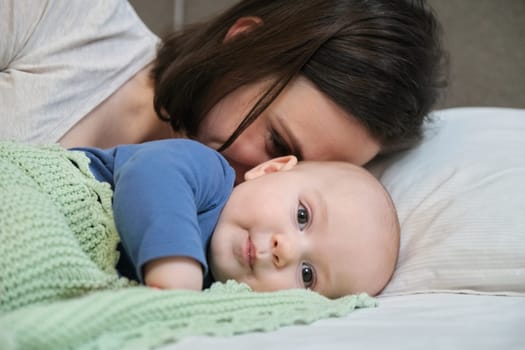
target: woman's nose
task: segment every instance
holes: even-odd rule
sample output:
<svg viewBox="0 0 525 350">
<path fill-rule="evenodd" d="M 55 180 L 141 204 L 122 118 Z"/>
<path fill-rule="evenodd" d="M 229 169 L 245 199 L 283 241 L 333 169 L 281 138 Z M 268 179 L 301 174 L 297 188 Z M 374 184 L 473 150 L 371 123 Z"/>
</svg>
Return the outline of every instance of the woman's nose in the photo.
<svg viewBox="0 0 525 350">
<path fill-rule="evenodd" d="M 285 266 L 292 261 L 293 261 L 296 249 L 296 248 L 292 239 L 283 234 L 273 234 L 271 238 L 271 247 L 272 261 L 275 266 L 281 268 Z"/>
</svg>

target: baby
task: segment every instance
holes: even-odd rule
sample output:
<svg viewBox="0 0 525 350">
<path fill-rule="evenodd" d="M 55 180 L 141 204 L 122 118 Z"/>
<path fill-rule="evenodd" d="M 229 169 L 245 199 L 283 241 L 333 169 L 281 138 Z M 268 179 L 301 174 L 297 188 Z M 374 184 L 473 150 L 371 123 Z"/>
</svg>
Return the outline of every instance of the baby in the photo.
<svg viewBox="0 0 525 350">
<path fill-rule="evenodd" d="M 115 192 L 114 202 L 115 218 L 124 249 L 131 261 L 119 264 L 121 271 L 134 270 L 129 276 L 154 287 L 200 289 L 214 280 L 222 281 L 233 279 L 247 284 L 256 291 L 268 291 L 293 288 L 309 288 L 329 297 L 364 292 L 374 295 L 380 292 L 389 280 L 395 267 L 399 242 L 399 227 L 395 210 L 389 195 L 378 181 L 362 168 L 341 162 L 299 162 L 293 155 L 270 160 L 247 172 L 243 183 L 233 188 L 234 172 L 219 153 L 198 143 L 187 140 L 169 140 L 136 145 L 120 146 L 111 150 L 83 149 L 92 158 L 91 170 L 99 180 L 111 182 Z M 100 168 L 109 174 L 104 177 Z"/>
<path fill-rule="evenodd" d="M 331 298 L 362 292 L 374 295 L 380 292 L 391 278 L 396 262 L 399 243 L 399 226 L 395 209 L 388 194 L 377 180 L 362 168 L 341 162 L 298 162 L 294 156 L 275 158 L 261 164 L 245 174 L 245 181 L 234 187 L 235 173 L 220 153 L 192 140 L 170 139 L 134 145 L 123 145 L 110 149 L 83 148 L 60 151 L 70 174 L 82 168 L 78 163 L 78 156 L 89 158 L 89 172 L 100 182 L 108 183 L 112 190 L 113 217 L 120 239 L 120 258 L 116 267 L 121 275 L 157 288 L 168 289 L 182 288 L 199 290 L 213 282 L 231 279 L 246 283 L 255 291 L 270 291 L 294 288 L 308 288 Z M 8 146 L 0 158 L 18 159 Z M 29 160 L 24 172 L 42 173 Z M 58 192 L 48 194 L 55 201 L 68 204 L 67 200 L 60 200 Z M 85 200 L 104 201 L 99 195 L 91 195 Z"/>
<path fill-rule="evenodd" d="M 234 188 L 230 197 L 223 210 L 211 239 L 209 258 L 212 275 L 219 280 L 233 279 L 246 283 L 259 292 L 293 288 L 309 288 L 331 298 L 362 292 L 374 295 L 381 291 L 392 275 L 397 257 L 399 241 L 399 227 L 395 210 L 388 194 L 377 180 L 362 168 L 343 162 L 298 162 L 294 156 L 287 156 L 265 162 L 246 173 L 244 182 Z"/>
</svg>

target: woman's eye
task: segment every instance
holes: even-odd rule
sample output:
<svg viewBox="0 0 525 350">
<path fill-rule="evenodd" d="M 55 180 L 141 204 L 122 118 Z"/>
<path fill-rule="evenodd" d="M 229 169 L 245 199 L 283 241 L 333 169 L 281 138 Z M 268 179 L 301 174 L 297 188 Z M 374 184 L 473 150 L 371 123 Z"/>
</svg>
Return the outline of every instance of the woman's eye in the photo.
<svg viewBox="0 0 525 350">
<path fill-rule="evenodd" d="M 315 273 L 313 267 L 308 264 L 303 262 L 301 268 L 301 278 L 305 288 L 310 289 L 311 289 L 314 284 L 315 280 Z"/>
<path fill-rule="evenodd" d="M 285 156 L 286 155 L 293 154 L 291 150 L 282 138 L 277 132 L 273 131 L 270 134 L 270 155 L 273 157 Z"/>
<path fill-rule="evenodd" d="M 309 222 L 309 213 L 307 209 L 301 204 L 299 204 L 297 211 L 297 221 L 299 228 L 301 231 L 305 229 Z"/>
</svg>

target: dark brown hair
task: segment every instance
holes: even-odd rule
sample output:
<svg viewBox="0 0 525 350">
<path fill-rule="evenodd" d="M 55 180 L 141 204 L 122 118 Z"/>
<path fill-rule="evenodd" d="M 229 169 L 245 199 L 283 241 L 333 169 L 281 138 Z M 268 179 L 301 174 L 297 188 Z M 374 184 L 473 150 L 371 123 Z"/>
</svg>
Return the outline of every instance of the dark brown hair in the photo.
<svg viewBox="0 0 525 350">
<path fill-rule="evenodd" d="M 439 25 L 433 13 L 423 0 L 244 0 L 213 20 L 192 26 L 168 36 L 160 47 L 152 72 L 155 92 L 154 102 L 155 110 L 161 119 L 169 120 L 174 130 L 184 132 L 190 137 L 195 136 L 202 120 L 209 108 L 222 97 L 240 86 L 271 77 L 273 83 L 221 149 L 228 147 L 236 138 L 276 97 L 291 79 L 299 75 L 305 76 L 342 108 L 356 117 L 382 145 L 383 152 L 409 147 L 421 138 L 423 123 L 445 83 L 445 56 L 442 50 Z M 235 36 L 233 40 L 224 41 L 227 31 L 242 16 L 257 16 L 264 22 L 248 33 Z"/>
</svg>

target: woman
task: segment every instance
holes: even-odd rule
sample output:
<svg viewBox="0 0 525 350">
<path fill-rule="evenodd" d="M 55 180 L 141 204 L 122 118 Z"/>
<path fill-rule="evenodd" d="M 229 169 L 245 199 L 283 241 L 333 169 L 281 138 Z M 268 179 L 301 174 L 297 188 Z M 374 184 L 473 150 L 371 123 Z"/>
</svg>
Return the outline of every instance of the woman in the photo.
<svg viewBox="0 0 525 350">
<path fill-rule="evenodd" d="M 62 3 L 48 0 L 44 10 L 34 16 L 37 24 L 2 39 L 0 58 L 2 73 L 0 88 L 2 107 L 9 105 L 0 136 L 36 142 L 58 141 L 66 147 L 79 146 L 107 147 L 122 143 L 136 143 L 154 139 L 173 137 L 190 137 L 220 150 L 236 170 L 238 181 L 247 169 L 269 158 L 290 153 L 301 159 L 344 160 L 360 165 L 366 164 L 374 155 L 412 146 L 421 135 L 421 125 L 436 99 L 442 83 L 442 54 L 438 25 L 432 13 L 422 1 L 394 0 L 309 0 L 244 0 L 211 21 L 193 26 L 167 37 L 161 44 L 152 64 L 154 38 L 139 22 L 127 3 L 118 0 L 84 3 L 80 1 Z M 20 12 L 36 6 L 29 0 L 0 0 L 8 15 L 1 33 L 19 25 Z M 28 72 L 32 74 L 37 75 L 53 71 L 55 81 L 40 79 L 30 86 L 46 97 L 39 106 L 12 81 L 23 80 Z M 47 59 L 44 69 L 37 63 L 23 65 L 34 56 Z M 97 80 L 98 86 L 87 91 L 81 88 L 89 80 Z M 59 60 L 73 50 L 77 50 L 76 60 Z M 52 88 L 60 84 L 67 87 L 58 92 Z M 38 36 L 44 28 L 47 36 Z M 130 62 L 123 65 L 122 56 Z M 63 102 L 68 108 L 57 108 Z M 53 118 L 48 115 L 59 110 Z"/>
</svg>

